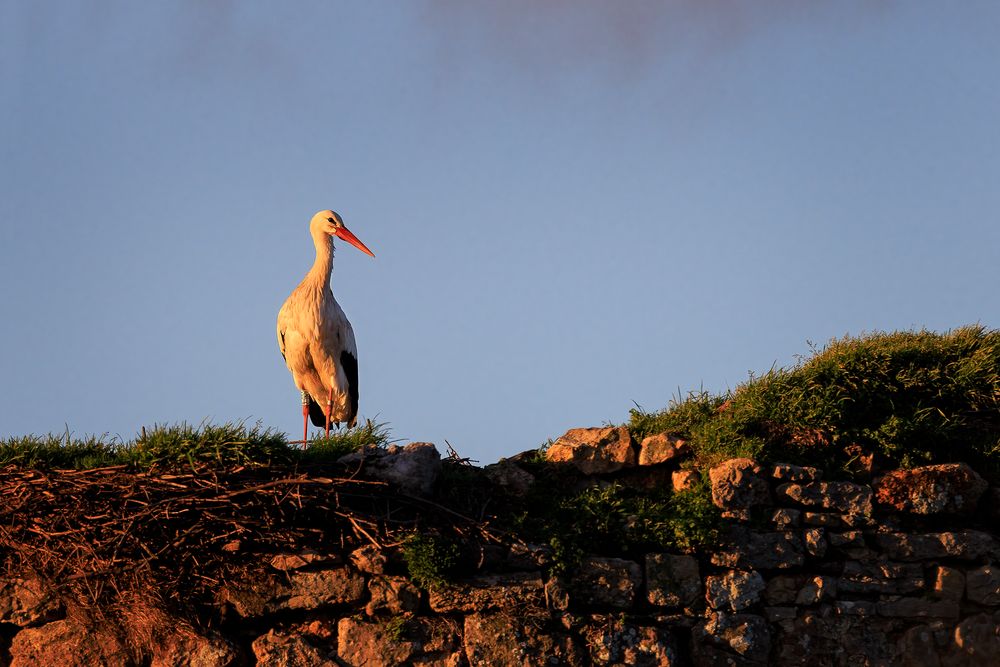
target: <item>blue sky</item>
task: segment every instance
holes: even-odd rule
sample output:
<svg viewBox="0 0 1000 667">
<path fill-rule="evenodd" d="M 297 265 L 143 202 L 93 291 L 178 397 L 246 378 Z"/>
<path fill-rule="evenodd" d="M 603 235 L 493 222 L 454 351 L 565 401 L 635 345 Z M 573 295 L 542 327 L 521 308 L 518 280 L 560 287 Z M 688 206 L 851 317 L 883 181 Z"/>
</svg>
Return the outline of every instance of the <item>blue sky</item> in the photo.
<svg viewBox="0 0 1000 667">
<path fill-rule="evenodd" d="M 633 402 L 654 410 L 689 389 L 723 390 L 834 337 L 866 331 L 998 324 L 1000 247 L 1000 86 L 1000 5 L 989 2 L 528 2 L 146 2 L 44 3 L 9 0 L 0 6 L 0 436 L 69 431 L 132 437 L 143 424 L 248 419 L 298 434 L 299 398 L 277 351 L 273 324 L 280 305 L 312 263 L 307 223 L 315 211 L 332 207 L 377 256 L 374 260 L 341 243 L 334 264 L 333 290 L 354 325 L 360 352 L 362 416 L 389 422 L 397 439 L 431 441 L 486 463 L 537 445 L 571 427 L 624 421 Z"/>
</svg>

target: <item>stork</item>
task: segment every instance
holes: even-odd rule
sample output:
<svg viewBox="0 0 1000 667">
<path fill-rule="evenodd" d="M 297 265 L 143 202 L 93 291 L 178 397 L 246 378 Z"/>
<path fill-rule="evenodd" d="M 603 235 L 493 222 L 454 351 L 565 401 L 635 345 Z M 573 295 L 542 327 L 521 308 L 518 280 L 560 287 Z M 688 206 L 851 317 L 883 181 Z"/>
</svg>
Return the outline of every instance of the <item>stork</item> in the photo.
<svg viewBox="0 0 1000 667">
<path fill-rule="evenodd" d="M 316 427 L 326 427 L 326 436 L 330 433 L 331 422 L 346 422 L 350 427 L 356 424 L 359 400 L 357 349 L 353 329 L 342 309 L 335 299 L 330 287 L 333 256 L 333 236 L 339 237 L 370 256 L 375 256 L 344 224 L 340 215 L 331 210 L 323 210 L 314 215 L 310 223 L 310 231 L 316 250 L 316 257 L 312 267 L 282 306 L 277 316 L 277 333 L 279 348 L 296 386 L 301 392 L 304 430 L 303 445 L 308 446 L 308 426 L 310 419 Z"/>
</svg>

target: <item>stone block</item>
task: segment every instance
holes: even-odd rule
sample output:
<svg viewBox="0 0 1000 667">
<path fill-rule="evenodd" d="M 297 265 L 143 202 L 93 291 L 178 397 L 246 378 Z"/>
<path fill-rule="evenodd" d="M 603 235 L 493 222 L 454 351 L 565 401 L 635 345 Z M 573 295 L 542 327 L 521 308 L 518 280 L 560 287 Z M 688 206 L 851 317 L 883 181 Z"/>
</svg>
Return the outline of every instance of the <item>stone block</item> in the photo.
<svg viewBox="0 0 1000 667">
<path fill-rule="evenodd" d="M 698 599 L 702 591 L 702 584 L 697 559 L 692 556 L 667 554 L 647 554 L 645 561 L 647 600 L 651 605 L 658 606 L 679 607 L 690 606 Z"/>
<path fill-rule="evenodd" d="M 717 575 L 711 575 L 705 578 L 705 596 L 707 604 L 713 609 L 737 612 L 747 609 L 758 602 L 766 587 L 763 577 L 757 571 L 742 571 L 733 570 Z"/>
<path fill-rule="evenodd" d="M 709 470 L 709 475 L 713 503 L 718 507 L 725 510 L 748 510 L 753 507 L 770 505 L 771 501 L 768 481 L 763 475 L 763 469 L 751 459 L 738 458 L 725 461 Z"/>
<path fill-rule="evenodd" d="M 570 584 L 571 588 L 570 593 L 572 600 L 588 606 L 607 607 L 622 609 L 630 608 L 634 603 L 636 594 L 642 582 L 642 572 L 640 566 L 632 561 L 615 558 L 587 557 L 583 560 L 573 577 Z"/>
<path fill-rule="evenodd" d="M 832 510 L 837 513 L 851 515 L 870 516 L 872 512 L 872 490 L 869 486 L 846 482 L 827 482 L 815 481 L 809 482 L 784 484 L 778 487 L 777 492 L 778 496 L 812 509 Z"/>
<path fill-rule="evenodd" d="M 988 487 L 987 482 L 966 463 L 949 463 L 889 472 L 875 482 L 876 498 L 879 504 L 898 511 L 922 515 L 970 514 L 975 511 L 978 501 Z"/>
<path fill-rule="evenodd" d="M 644 438 L 639 444 L 638 463 L 641 467 L 671 462 L 685 457 L 690 454 L 691 450 L 690 446 L 686 441 L 675 434 L 669 433 L 662 433 Z"/>
<path fill-rule="evenodd" d="M 544 583 L 539 573 L 519 573 L 515 573 L 478 576 L 461 582 L 452 582 L 432 587 L 429 593 L 429 606 L 435 613 L 464 613 L 527 606 L 543 609 L 545 605 Z"/>
<path fill-rule="evenodd" d="M 546 451 L 546 459 L 550 462 L 571 465 L 585 475 L 592 475 L 612 473 L 627 467 L 635 466 L 637 462 L 637 454 L 629 431 L 626 427 L 572 428 L 553 443 Z"/>
<path fill-rule="evenodd" d="M 926 585 L 922 565 L 916 564 L 885 562 L 876 562 L 866 563 L 855 561 L 847 561 L 836 586 L 841 593 L 888 594 L 904 595 L 924 590 Z"/>
<path fill-rule="evenodd" d="M 988 606 L 1000 606 L 1000 567 L 993 565 L 986 565 L 967 572 L 965 577 L 966 583 L 966 595 L 969 601 Z"/>
</svg>

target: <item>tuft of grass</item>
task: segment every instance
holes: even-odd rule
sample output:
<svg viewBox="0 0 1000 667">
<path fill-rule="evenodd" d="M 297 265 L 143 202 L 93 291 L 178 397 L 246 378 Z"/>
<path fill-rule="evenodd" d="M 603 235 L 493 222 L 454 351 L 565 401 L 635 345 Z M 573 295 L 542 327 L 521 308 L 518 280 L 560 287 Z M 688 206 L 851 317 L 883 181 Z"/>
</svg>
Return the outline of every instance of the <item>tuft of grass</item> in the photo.
<svg viewBox="0 0 1000 667">
<path fill-rule="evenodd" d="M 927 331 L 880 332 L 835 340 L 789 369 L 772 369 L 720 397 L 697 392 L 655 414 L 633 409 L 629 427 L 638 436 L 670 429 L 688 438 L 700 461 L 708 464 L 734 456 L 748 456 L 769 462 L 783 459 L 847 471 L 859 451 L 873 452 L 884 464 L 908 467 L 937 462 L 965 461 L 997 478 L 1000 469 L 1000 332 L 973 325 L 941 334 Z"/>
<path fill-rule="evenodd" d="M 102 437 L 90 436 L 83 439 L 74 439 L 68 434 L 62 436 L 50 434 L 43 436 L 32 435 L 8 438 L 0 441 L 0 466 L 12 465 L 27 468 L 62 469 L 83 469 L 104 467 L 130 463 L 126 444 L 109 442 Z"/>
<path fill-rule="evenodd" d="M 377 447 L 386 447 L 390 442 L 390 433 L 387 424 L 367 420 L 365 424 L 332 432 L 328 438 L 318 435 L 310 443 L 308 449 L 298 450 L 296 455 L 299 460 L 306 463 L 329 463 L 334 462 L 343 456 L 370 446 Z"/>
<path fill-rule="evenodd" d="M 145 430 L 130 441 L 110 441 L 105 437 L 74 438 L 69 435 L 24 436 L 0 440 L 0 464 L 39 469 L 86 469 L 123 465 L 136 469 L 188 467 L 192 468 L 281 465 L 298 462 L 309 463 L 332 463 L 342 456 L 366 446 L 383 447 L 388 444 L 390 435 L 387 424 L 369 421 L 365 425 L 332 433 L 329 438 L 316 437 L 305 450 L 289 445 L 284 434 L 259 423 L 249 426 L 242 422 L 229 422 L 219 425 L 204 423 L 194 426 L 188 424 L 162 425 Z"/>
<path fill-rule="evenodd" d="M 243 422 L 230 422 L 220 425 L 203 424 L 197 427 L 186 424 L 157 427 L 135 440 L 129 448 L 137 465 L 144 468 L 186 465 L 193 467 L 209 465 L 221 467 L 241 465 L 248 466 L 269 465 L 273 463 L 288 463 L 293 457 L 284 435 L 270 428 L 264 428 L 258 423 L 248 428 Z"/>
</svg>

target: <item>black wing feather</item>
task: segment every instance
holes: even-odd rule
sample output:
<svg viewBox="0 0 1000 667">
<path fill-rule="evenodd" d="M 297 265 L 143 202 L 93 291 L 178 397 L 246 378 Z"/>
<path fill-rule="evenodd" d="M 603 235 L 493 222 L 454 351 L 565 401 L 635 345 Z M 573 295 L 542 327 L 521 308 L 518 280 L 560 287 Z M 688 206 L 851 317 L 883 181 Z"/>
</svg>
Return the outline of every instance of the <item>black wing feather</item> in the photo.
<svg viewBox="0 0 1000 667">
<path fill-rule="evenodd" d="M 353 426 L 356 422 L 356 418 L 359 404 L 358 371 L 358 363 L 356 358 L 349 351 L 343 350 L 340 356 L 340 362 L 346 376 L 348 384 L 348 394 L 350 402 L 350 412 L 347 421 L 349 426 Z"/>
<path fill-rule="evenodd" d="M 326 427 L 326 414 L 319 404 L 309 396 L 309 416 L 313 425 L 317 427 Z"/>
</svg>

